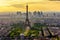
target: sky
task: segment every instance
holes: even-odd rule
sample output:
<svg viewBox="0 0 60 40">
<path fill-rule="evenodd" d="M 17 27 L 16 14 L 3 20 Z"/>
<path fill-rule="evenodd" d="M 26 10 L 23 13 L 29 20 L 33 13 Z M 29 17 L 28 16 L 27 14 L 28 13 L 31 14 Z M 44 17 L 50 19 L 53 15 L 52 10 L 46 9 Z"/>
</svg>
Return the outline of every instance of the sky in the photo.
<svg viewBox="0 0 60 40">
<path fill-rule="evenodd" d="M 12 12 L 21 11 L 25 11 L 26 9 L 25 5 L 26 6 L 27 3 L 29 7 L 28 6 L 30 12 L 31 11 L 60 11 L 60 1 L 54 0 L 56 1 L 52 0 L 53 1 L 49 0 L 0 0 L 0 12 Z"/>
</svg>

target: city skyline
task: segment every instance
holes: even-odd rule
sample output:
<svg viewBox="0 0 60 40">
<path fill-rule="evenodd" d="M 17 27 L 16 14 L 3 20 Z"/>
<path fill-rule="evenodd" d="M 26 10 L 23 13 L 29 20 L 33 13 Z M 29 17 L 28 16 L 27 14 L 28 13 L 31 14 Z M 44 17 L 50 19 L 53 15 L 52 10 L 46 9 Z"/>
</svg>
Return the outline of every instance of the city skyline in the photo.
<svg viewBox="0 0 60 40">
<path fill-rule="evenodd" d="M 51 10 L 48 12 L 47 9 L 46 10 L 47 12 L 45 12 L 43 11 L 44 8 L 46 8 L 46 5 L 48 6 L 47 8 L 49 8 L 49 9 L 53 8 L 53 11 L 54 11 L 55 8 L 56 6 L 58 8 L 56 4 L 54 5 L 52 3 L 49 4 L 49 1 L 48 4 L 45 3 L 44 2 L 41 2 L 41 3 L 39 2 L 37 3 L 37 2 L 29 2 L 29 4 L 27 4 L 27 5 L 23 6 L 24 5 L 24 3 L 23 4 L 14 4 L 10 6 L 14 7 L 15 10 L 16 10 L 16 12 L 13 10 L 14 12 L 12 12 L 12 9 L 11 12 L 9 12 L 10 11 L 10 8 L 9 9 L 6 9 L 6 11 L 5 12 L 3 11 L 3 12 L 2 11 L 0 16 L 0 38 L 1 40 L 13 40 L 14 39 L 14 40 L 18 40 L 19 39 L 19 40 L 36 40 L 37 39 L 37 40 L 54 40 L 57 39 L 57 40 L 60 40 L 60 12 L 57 12 L 58 10 L 56 12 L 53 12 Z M 21 7 L 21 11 L 20 11 L 20 9 L 18 10 L 15 9 L 15 8 L 20 8 Z M 32 4 L 34 6 L 35 5 L 35 7 L 33 9 Z M 30 10 L 35 12 L 30 12 Z M 2 14 L 2 13 L 6 13 L 6 14 Z M 45 5 L 42 5 L 42 4 L 45 4 Z M 25 11 L 24 13 L 23 10 Z M 10 7 L 9 5 L 8 7 Z M 38 11 L 37 9 L 39 9 Z M 8 12 L 6 12 L 8 10 Z M 36 3 L 36 6 L 35 3 Z M 31 3 L 33 3 L 31 4 Z M 38 6 L 38 5 L 40 5 Z M 50 5 L 50 7 L 49 6 Z M 40 8 L 41 7 L 41 9 Z M 22 9 L 23 8 L 23 10 Z M 26 2 L 26 1 L 25 1 Z M 38 3 L 39 3 L 39 4 Z M 49 4 L 49 5 L 48 4 Z M 51 4 L 52 4 L 52 5 Z M 42 5 L 42 6 L 41 6 Z M 1 6 L 2 7 L 2 6 Z M 4 6 L 3 6 L 4 7 Z M 7 6 L 6 6 L 7 7 Z M 13 9 L 13 8 L 12 8 Z M 43 9 L 42 9 L 43 8 Z M 25 9 L 25 10 L 24 9 Z M 36 10 L 35 9 L 36 9 Z M 42 9 L 42 10 L 41 9 Z M 35 10 L 35 11 L 34 11 Z M 41 11 L 40 11 L 41 10 Z M 22 12 L 21 11 L 22 11 Z M 8 13 L 8 14 L 7 14 Z"/>
</svg>

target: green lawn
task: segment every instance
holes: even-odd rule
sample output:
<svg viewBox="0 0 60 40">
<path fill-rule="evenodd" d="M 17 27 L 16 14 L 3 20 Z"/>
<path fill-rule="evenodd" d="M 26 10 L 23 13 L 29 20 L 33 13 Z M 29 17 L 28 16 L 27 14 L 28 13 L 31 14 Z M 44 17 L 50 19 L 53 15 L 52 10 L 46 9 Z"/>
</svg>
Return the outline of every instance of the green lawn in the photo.
<svg viewBox="0 0 60 40">
<path fill-rule="evenodd" d="M 46 25 L 38 23 L 35 23 L 32 27 L 32 29 L 31 28 L 28 32 L 27 30 L 27 35 L 25 36 L 40 36 L 38 35 L 40 30 L 36 29 L 33 29 L 34 28 L 39 28 L 40 29 L 42 27 L 48 27 Z M 15 24 L 11 25 L 14 26 L 14 30 L 11 30 L 10 35 L 12 37 L 19 36 L 21 32 L 22 33 L 23 32 L 24 34 L 25 31 L 23 27 L 23 24 L 21 24 L 17 23 L 19 24 Z"/>
</svg>

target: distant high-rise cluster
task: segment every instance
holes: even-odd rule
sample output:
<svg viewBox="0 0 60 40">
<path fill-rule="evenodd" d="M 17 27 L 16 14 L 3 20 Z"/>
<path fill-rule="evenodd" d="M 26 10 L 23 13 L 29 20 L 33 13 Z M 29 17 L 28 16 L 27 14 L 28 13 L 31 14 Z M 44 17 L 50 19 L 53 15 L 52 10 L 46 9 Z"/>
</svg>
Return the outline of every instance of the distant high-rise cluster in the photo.
<svg viewBox="0 0 60 40">
<path fill-rule="evenodd" d="M 29 17 L 33 17 L 32 16 L 36 18 L 43 17 L 60 17 L 60 12 L 46 12 L 38 11 L 35 11 L 31 12 L 27 12 L 29 13 Z M 17 14 L 22 16 L 23 14 L 25 17 L 25 13 L 23 12 L 17 12 Z"/>
<path fill-rule="evenodd" d="M 60 24 L 60 12 L 48 12 L 38 11 L 34 11 L 32 12 L 28 12 L 28 16 L 30 21 L 34 23 L 35 22 L 44 23 L 44 22 L 48 24 L 48 23 L 51 24 L 57 24 L 55 23 Z M 9 23 L 14 22 L 25 21 L 26 17 L 26 13 L 24 12 L 19 11 L 15 12 L 4 12 L 0 14 L 0 24 L 1 22 L 4 23 Z M 3 15 L 3 13 L 4 13 L 4 14 Z"/>
</svg>

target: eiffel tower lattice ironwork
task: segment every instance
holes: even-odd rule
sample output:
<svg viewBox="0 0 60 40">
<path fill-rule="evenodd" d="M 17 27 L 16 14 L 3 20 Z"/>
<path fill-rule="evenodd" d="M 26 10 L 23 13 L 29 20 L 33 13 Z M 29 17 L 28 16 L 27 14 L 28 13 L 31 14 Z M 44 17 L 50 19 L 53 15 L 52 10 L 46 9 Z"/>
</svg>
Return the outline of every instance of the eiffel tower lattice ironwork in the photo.
<svg viewBox="0 0 60 40">
<path fill-rule="evenodd" d="M 28 16 L 28 5 L 26 5 L 26 15 L 25 26 L 27 26 L 31 27 L 30 22 Z"/>
</svg>

